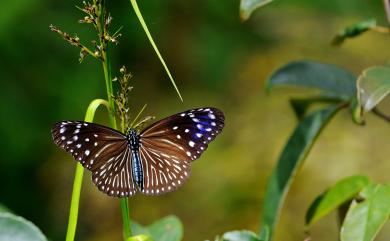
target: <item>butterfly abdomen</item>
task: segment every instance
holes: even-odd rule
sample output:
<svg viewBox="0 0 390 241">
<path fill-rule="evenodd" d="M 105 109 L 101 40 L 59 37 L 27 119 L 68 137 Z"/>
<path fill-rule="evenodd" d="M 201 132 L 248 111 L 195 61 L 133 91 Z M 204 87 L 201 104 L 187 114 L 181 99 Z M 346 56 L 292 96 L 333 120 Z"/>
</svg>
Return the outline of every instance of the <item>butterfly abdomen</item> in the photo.
<svg viewBox="0 0 390 241">
<path fill-rule="evenodd" d="M 140 144 L 139 137 L 137 131 L 131 128 L 127 135 L 128 145 L 130 149 L 132 154 L 131 163 L 133 180 L 141 191 L 144 189 L 143 182 L 143 173 L 140 156 L 139 152 L 139 148 Z"/>
</svg>

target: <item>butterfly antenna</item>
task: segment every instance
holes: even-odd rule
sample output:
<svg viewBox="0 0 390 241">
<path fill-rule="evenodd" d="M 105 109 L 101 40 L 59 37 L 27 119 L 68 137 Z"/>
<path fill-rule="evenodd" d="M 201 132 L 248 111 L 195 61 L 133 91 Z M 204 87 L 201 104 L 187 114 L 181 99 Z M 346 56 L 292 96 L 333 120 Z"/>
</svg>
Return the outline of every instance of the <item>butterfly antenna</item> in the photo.
<svg viewBox="0 0 390 241">
<path fill-rule="evenodd" d="M 130 129 L 131 128 L 135 125 L 134 124 L 138 119 L 147 106 L 147 104 L 145 104 L 134 119 L 130 125 Z M 137 126 L 136 124 L 135 128 Z"/>
<path fill-rule="evenodd" d="M 146 117 L 142 120 L 136 124 L 135 123 L 134 128 L 140 128 L 149 121 L 155 119 L 155 117 L 153 116 L 148 116 Z"/>
</svg>

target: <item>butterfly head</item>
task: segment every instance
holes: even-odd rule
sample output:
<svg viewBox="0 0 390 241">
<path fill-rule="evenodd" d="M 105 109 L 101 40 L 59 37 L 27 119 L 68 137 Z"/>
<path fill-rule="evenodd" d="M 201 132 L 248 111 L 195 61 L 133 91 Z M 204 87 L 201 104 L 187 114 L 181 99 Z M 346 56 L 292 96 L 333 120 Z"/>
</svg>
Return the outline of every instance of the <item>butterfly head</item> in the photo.
<svg viewBox="0 0 390 241">
<path fill-rule="evenodd" d="M 138 149 L 139 147 L 139 137 L 138 133 L 136 129 L 130 128 L 132 129 L 129 129 L 126 135 L 126 138 L 131 149 L 134 150 Z"/>
</svg>

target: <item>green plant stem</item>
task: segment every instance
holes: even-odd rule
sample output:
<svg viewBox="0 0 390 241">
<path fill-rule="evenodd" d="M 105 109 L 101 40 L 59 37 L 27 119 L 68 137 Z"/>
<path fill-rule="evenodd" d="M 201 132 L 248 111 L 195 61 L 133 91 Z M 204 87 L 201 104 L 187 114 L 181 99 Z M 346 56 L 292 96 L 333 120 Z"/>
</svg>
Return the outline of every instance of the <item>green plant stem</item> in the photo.
<svg viewBox="0 0 390 241">
<path fill-rule="evenodd" d="M 115 114 L 115 105 L 113 97 L 114 93 L 113 92 L 111 72 L 111 66 L 109 57 L 108 52 L 108 45 L 104 44 L 103 58 L 103 67 L 106 85 L 108 102 L 109 104 L 109 120 L 111 128 L 117 129 L 117 126 Z M 121 214 L 122 212 L 124 239 L 126 240 L 132 236 L 131 225 L 131 221 L 129 215 L 129 211 L 128 198 L 121 198 L 120 200 Z"/>
<path fill-rule="evenodd" d="M 388 122 L 390 122 L 390 116 L 386 115 L 380 111 L 379 112 L 378 108 L 374 107 L 376 108 L 372 108 L 374 109 L 372 110 L 374 114 Z"/>
<path fill-rule="evenodd" d="M 73 187 L 70 207 L 70 211 L 68 225 L 66 237 L 66 241 L 73 241 L 74 239 L 77 225 L 78 213 L 79 203 L 82 184 L 83 174 L 84 170 L 83 166 L 79 163 L 77 163 Z M 97 109 L 101 104 L 109 108 L 107 101 L 102 99 L 96 99 L 91 102 L 87 109 L 86 115 L 84 120 L 88 122 L 92 122 L 94 118 L 95 113 Z"/>
<path fill-rule="evenodd" d="M 385 34 L 389 34 L 390 32 L 390 28 L 388 27 L 379 26 L 375 26 L 371 28 L 371 30 L 379 33 Z"/>
<path fill-rule="evenodd" d="M 179 91 L 178 87 L 177 87 L 173 78 L 166 64 L 157 47 L 154 41 L 146 24 L 140 11 L 137 3 L 136 0 L 130 0 L 130 2 L 136 14 L 136 15 L 140 22 L 151 44 L 163 66 L 167 74 L 181 101 L 183 101 L 183 99 Z"/>
<path fill-rule="evenodd" d="M 79 163 L 77 163 L 73 187 L 71 200 L 69 217 L 67 231 L 66 237 L 66 241 L 72 241 L 74 240 L 77 224 L 78 216 L 78 212 L 80 196 L 81 189 L 83 176 L 83 170 L 84 172 L 83 166 Z"/>
<path fill-rule="evenodd" d="M 104 26 L 104 18 L 103 14 L 105 13 L 104 1 L 101 9 L 100 7 L 98 22 L 97 25 L 100 39 L 100 43 L 102 47 L 102 63 L 104 74 L 106 86 L 108 103 L 109 107 L 109 120 L 111 128 L 117 129 L 117 125 L 115 113 L 115 105 L 113 97 L 114 96 L 112 82 L 111 69 L 111 65 L 109 51 L 107 42 L 105 39 L 106 34 Z M 128 198 L 121 198 L 120 201 L 121 211 L 123 222 L 123 230 L 124 240 L 126 240 L 132 236 L 131 226 L 130 225 L 131 221 L 129 215 L 129 211 Z"/>
</svg>

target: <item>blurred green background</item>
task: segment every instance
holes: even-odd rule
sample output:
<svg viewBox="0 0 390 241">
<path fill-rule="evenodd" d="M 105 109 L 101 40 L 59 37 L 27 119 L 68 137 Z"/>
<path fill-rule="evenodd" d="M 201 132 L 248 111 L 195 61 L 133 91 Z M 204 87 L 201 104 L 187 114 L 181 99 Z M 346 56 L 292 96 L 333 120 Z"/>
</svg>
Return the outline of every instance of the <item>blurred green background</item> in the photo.
<svg viewBox="0 0 390 241">
<path fill-rule="evenodd" d="M 370 33 L 349 41 L 339 48 L 330 47 L 331 37 L 343 26 L 375 16 L 381 24 L 386 24 L 382 1 L 358 0 L 278 0 L 257 11 L 248 22 L 240 24 L 238 14 L 239 0 L 211 1 L 152 0 L 139 2 L 140 8 L 159 47 L 172 72 L 184 98 L 184 103 L 180 102 L 142 30 L 128 1 L 108 1 L 115 27 L 124 26 L 120 43 L 112 52 L 114 76 L 124 64 L 133 74 L 133 91 L 130 98 L 133 115 L 147 102 L 146 114 L 160 118 L 192 107 L 213 106 L 221 108 L 226 113 L 226 126 L 222 134 L 193 166 L 192 177 L 180 190 L 163 196 L 147 197 L 140 195 L 130 199 L 131 217 L 144 225 L 169 214 L 175 214 L 182 220 L 185 228 L 184 241 L 212 239 L 218 234 L 235 229 L 259 230 L 259 218 L 266 181 L 287 138 L 297 122 L 288 102 L 289 97 L 310 95 L 312 91 L 278 90 L 269 95 L 264 92 L 264 82 L 271 72 L 280 65 L 295 59 L 313 59 L 343 66 L 358 74 L 366 67 L 387 63 L 389 56 L 390 36 Z M 82 64 L 78 63 L 78 49 L 69 45 L 49 30 L 49 25 L 54 24 L 70 34 L 77 34 L 85 44 L 95 36 L 89 26 L 76 23 L 83 15 L 73 6 L 82 5 L 81 1 L 16 0 L 3 2 L 0 11 L 0 78 L 1 82 L 0 109 L 1 160 L 0 165 L 0 203 L 37 224 L 51 240 L 64 240 L 75 164 L 70 156 L 56 147 L 51 141 L 50 130 L 53 123 L 60 120 L 81 120 L 90 101 L 95 98 L 105 98 L 105 86 L 100 63 L 89 57 Z M 328 186 L 340 178 L 354 174 L 366 174 L 379 181 L 389 182 L 390 165 L 389 124 L 369 114 L 365 127 L 353 125 L 348 112 L 342 112 L 330 124 L 319 139 L 292 187 L 276 233 L 276 241 L 304 240 L 304 213 L 311 201 Z M 82 192 L 77 240 L 96 241 L 121 239 L 121 220 L 118 200 L 101 194 L 93 185 L 87 172 Z M 334 214 L 313 227 L 311 234 L 315 241 L 337 240 L 337 225 Z M 390 226 L 387 225 L 376 240 L 389 240 Z M 106 124 L 106 112 L 100 111 L 97 120 Z M 379 107 L 389 114 L 390 106 L 388 101 Z"/>
</svg>

